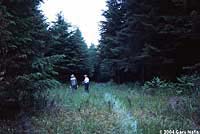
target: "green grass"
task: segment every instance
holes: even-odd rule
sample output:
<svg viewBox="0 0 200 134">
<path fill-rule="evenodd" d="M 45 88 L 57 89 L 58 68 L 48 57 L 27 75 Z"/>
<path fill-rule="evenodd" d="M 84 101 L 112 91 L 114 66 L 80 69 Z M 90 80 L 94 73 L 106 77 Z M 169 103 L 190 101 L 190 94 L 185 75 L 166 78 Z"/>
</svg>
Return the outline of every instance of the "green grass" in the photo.
<svg viewBox="0 0 200 134">
<path fill-rule="evenodd" d="M 68 86 L 64 85 L 64 86 L 57 89 L 51 90 L 48 91 L 48 98 L 50 102 L 54 100 L 56 105 L 45 112 L 41 112 L 36 115 L 32 117 L 32 121 L 36 129 L 42 133 L 77 134 L 131 134 L 134 132 L 126 126 L 122 124 L 127 124 L 127 120 L 123 120 L 124 117 L 119 116 L 125 116 L 124 113 L 120 114 L 113 110 L 112 108 L 114 104 L 110 103 L 110 101 L 105 101 L 105 94 L 108 93 L 112 95 L 115 99 L 119 101 L 122 106 L 119 108 L 124 108 L 125 114 L 129 114 L 129 117 L 133 117 L 133 118 L 137 123 L 137 133 L 150 134 L 156 134 L 165 129 L 172 130 L 181 129 L 179 130 L 191 129 L 193 128 L 191 119 L 188 113 L 179 113 L 170 109 L 167 102 L 170 96 L 162 94 L 152 95 L 145 95 L 142 91 L 141 87 L 130 84 L 117 85 L 112 83 L 98 84 L 92 83 L 90 87 L 90 93 L 88 94 L 84 92 L 83 87 L 79 87 L 75 93 L 72 93 Z"/>
</svg>

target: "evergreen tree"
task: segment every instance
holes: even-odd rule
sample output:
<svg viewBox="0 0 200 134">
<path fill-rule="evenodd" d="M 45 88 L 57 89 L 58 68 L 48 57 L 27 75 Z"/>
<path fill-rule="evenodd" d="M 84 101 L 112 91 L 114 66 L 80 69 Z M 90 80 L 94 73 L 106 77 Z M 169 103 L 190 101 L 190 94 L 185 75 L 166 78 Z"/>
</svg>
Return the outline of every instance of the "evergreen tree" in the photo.
<svg viewBox="0 0 200 134">
<path fill-rule="evenodd" d="M 52 38 L 51 37 L 51 42 L 49 47 L 49 51 L 46 55 L 62 54 L 65 55 L 64 62 L 60 63 L 55 66 L 56 70 L 59 72 L 58 77 L 61 80 L 66 81 L 72 73 L 77 75 L 77 77 L 81 77 L 83 74 L 88 72 L 87 47 L 87 46 L 83 38 L 79 29 L 71 27 L 71 25 L 65 21 L 63 16 L 62 13 L 58 13 L 56 21 L 53 24 L 49 31 L 50 31 Z"/>
<path fill-rule="evenodd" d="M 100 22 L 102 23 L 101 30 L 100 50 L 101 60 L 102 58 L 101 67 L 101 72 L 108 77 L 113 76 L 114 79 L 117 79 L 118 83 L 120 81 L 118 75 L 121 62 L 120 58 L 122 55 L 121 51 L 122 53 L 123 46 L 120 44 L 118 42 L 116 36 L 117 38 L 117 32 L 122 28 L 123 20 L 123 16 L 124 10 L 123 5 L 123 1 L 113 0 L 108 0 L 107 3 L 108 10 L 106 11 L 104 11 L 103 15 L 106 19 L 107 20 Z"/>
<path fill-rule="evenodd" d="M 100 77 L 99 74 L 100 76 L 99 71 L 99 66 L 100 62 L 99 55 L 97 48 L 94 44 L 91 44 L 91 45 L 88 50 L 88 54 L 89 58 L 88 57 L 89 62 L 88 60 L 89 70 L 89 74 L 92 79 L 96 81 L 100 80 L 98 78 Z"/>
<path fill-rule="evenodd" d="M 89 70 L 88 59 L 88 49 L 86 44 L 82 36 L 82 35 L 81 31 L 77 28 L 74 32 L 70 39 L 71 39 L 71 45 L 73 46 L 73 50 L 74 54 L 71 60 L 71 62 L 75 65 L 71 67 L 71 70 L 77 74 L 79 78 L 80 77 L 84 75 L 84 74 L 88 74 Z"/>
<path fill-rule="evenodd" d="M 50 27 L 49 32 L 50 33 L 49 35 L 51 36 L 49 45 L 48 46 L 49 49 L 47 50 L 45 55 L 47 56 L 58 55 L 66 55 L 62 63 L 56 64 L 55 68 L 58 72 L 57 78 L 61 79 L 62 80 L 66 81 L 66 79 L 69 74 L 68 74 L 70 71 L 71 58 L 73 54 L 73 46 L 71 46 L 70 38 L 74 32 L 70 31 L 71 25 L 65 21 L 63 16 L 62 12 L 61 12 L 57 14 L 57 18 L 55 22 L 52 23 L 54 24 Z"/>
<path fill-rule="evenodd" d="M 157 4 L 160 2 L 155 0 L 153 1 L 141 0 L 143 1 L 131 0 L 125 0 L 124 4 L 126 11 L 124 18 L 124 22 L 123 27 L 118 33 L 117 38 L 119 43 L 123 45 L 124 49 L 122 53 L 124 61 L 124 64 L 122 64 L 122 71 L 124 75 L 126 81 L 129 80 L 143 80 L 144 74 L 145 59 L 150 56 L 145 54 L 141 55 L 141 53 L 146 43 L 146 45 L 152 44 L 151 40 L 155 35 L 156 31 L 156 27 L 154 25 L 155 20 L 157 15 L 156 13 L 158 9 L 157 8 Z"/>
<path fill-rule="evenodd" d="M 16 23 L 9 19 L 10 15 L 11 15 L 7 10 L 5 4 L 4 6 L 0 0 L 0 38 L 1 36 L 0 41 L 0 98 L 2 103 L 0 103 L 0 106 L 3 107 L 6 102 L 6 101 L 9 96 L 8 90 L 7 90 L 10 85 L 10 82 L 7 76 L 7 66 L 8 66 L 7 62 L 9 61 L 8 57 L 9 51 L 10 51 L 16 47 L 9 42 L 11 40 L 12 34 L 8 28 L 8 27 L 14 23 Z M 2 112 L 2 109 L 0 109 L 0 112 Z"/>
<path fill-rule="evenodd" d="M 4 100 L 3 98 L 3 103 L 8 103 L 7 101 L 19 102 L 21 99 L 19 94 L 23 92 L 22 90 L 27 91 L 26 87 L 20 89 L 16 89 L 16 85 L 18 77 L 23 75 L 28 74 L 31 72 L 31 63 L 34 53 L 31 47 L 32 47 L 33 42 L 34 42 L 31 34 L 33 30 L 32 26 L 34 24 L 32 20 L 37 7 L 40 1 L 24 2 L 26 1 L 2 1 L 1 4 L 7 11 L 8 17 L 9 22 L 12 22 L 6 28 L 12 36 L 9 39 L 8 37 L 5 43 L 7 47 L 4 63 L 2 61 L 5 74 L 5 79 L 3 80 L 7 83 L 7 87 L 9 90 L 8 95 Z"/>
<path fill-rule="evenodd" d="M 38 9 L 38 5 L 43 1 L 39 0 L 27 1 L 15 1 L 8 0 L 0 2 L 1 13 L 5 13 L 1 19 L 3 19 L 1 27 L 3 31 L 2 32 L 4 39 L 1 38 L 1 55 L 1 77 L 2 79 L 0 84 L 6 89 L 6 95 L 2 93 L 1 104 L 5 113 L 5 111 L 13 108 L 12 113 L 22 108 L 33 107 L 35 106 L 35 94 L 44 90 L 45 89 L 55 85 L 55 81 L 52 81 L 51 77 L 52 69 L 53 64 L 63 58 L 63 56 L 44 57 L 44 52 L 40 50 L 45 48 L 47 43 L 48 37 L 47 25 L 45 21 L 44 17 Z M 3 88 L 0 92 L 4 92 Z"/>
<path fill-rule="evenodd" d="M 190 1 L 173 1 L 165 0 L 161 1 L 155 0 L 130 0 L 118 1 L 110 0 L 108 3 L 108 8 L 104 15 L 106 21 L 102 23 L 102 28 L 100 50 L 102 61 L 101 67 L 102 73 L 111 69 L 111 76 L 115 81 L 119 82 L 133 80 L 145 80 L 150 79 L 155 76 L 159 76 L 164 78 L 173 79 L 178 75 L 182 73 L 184 66 L 193 65 L 199 62 L 199 57 L 197 53 L 199 49 L 197 45 L 199 41 L 197 36 L 198 32 L 198 18 L 199 4 L 196 0 Z M 189 56 L 184 56 L 185 50 L 189 50 L 194 53 Z M 192 45 L 189 46 L 189 42 L 193 42 Z M 117 1 L 119 5 L 116 6 Z M 191 13 L 193 17 L 190 16 Z"/>
</svg>

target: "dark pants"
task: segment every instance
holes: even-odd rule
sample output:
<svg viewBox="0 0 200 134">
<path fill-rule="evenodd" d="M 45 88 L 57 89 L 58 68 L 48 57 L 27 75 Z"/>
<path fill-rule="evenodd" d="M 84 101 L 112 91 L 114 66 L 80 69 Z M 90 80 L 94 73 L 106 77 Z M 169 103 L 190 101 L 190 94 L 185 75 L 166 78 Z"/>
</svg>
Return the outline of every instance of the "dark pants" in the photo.
<svg viewBox="0 0 200 134">
<path fill-rule="evenodd" d="M 72 90 L 73 91 L 77 90 L 77 85 L 73 85 L 71 86 Z"/>
<path fill-rule="evenodd" d="M 89 93 L 89 83 L 84 83 L 85 89 L 85 91 Z"/>
</svg>

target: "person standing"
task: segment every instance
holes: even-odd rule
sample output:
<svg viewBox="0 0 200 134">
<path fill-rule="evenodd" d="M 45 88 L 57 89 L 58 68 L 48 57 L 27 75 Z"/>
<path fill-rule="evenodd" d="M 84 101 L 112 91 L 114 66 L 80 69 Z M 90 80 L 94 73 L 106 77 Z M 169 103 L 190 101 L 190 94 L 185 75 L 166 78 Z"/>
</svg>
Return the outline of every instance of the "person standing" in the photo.
<svg viewBox="0 0 200 134">
<path fill-rule="evenodd" d="M 76 90 L 77 90 L 78 85 L 77 84 L 77 80 L 75 76 L 73 75 L 75 74 L 72 74 L 70 80 L 70 86 L 72 90 L 72 92 Z"/>
<path fill-rule="evenodd" d="M 87 75 L 84 75 L 84 81 L 83 81 L 85 89 L 86 92 L 89 93 L 89 79 Z"/>
</svg>

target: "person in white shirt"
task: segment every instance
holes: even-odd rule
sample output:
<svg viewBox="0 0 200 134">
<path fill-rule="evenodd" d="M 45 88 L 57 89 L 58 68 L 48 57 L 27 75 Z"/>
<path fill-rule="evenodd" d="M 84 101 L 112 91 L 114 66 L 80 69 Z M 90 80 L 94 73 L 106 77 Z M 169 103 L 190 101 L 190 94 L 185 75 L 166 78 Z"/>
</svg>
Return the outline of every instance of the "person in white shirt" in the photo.
<svg viewBox="0 0 200 134">
<path fill-rule="evenodd" d="M 89 92 L 89 79 L 87 75 L 84 75 L 84 81 L 83 81 L 85 88 L 85 90 L 88 94 Z"/>
<path fill-rule="evenodd" d="M 74 74 L 72 74 L 70 80 L 70 86 L 72 90 L 73 91 L 77 90 L 77 86 L 78 87 L 76 76 L 75 78 Z"/>
</svg>

